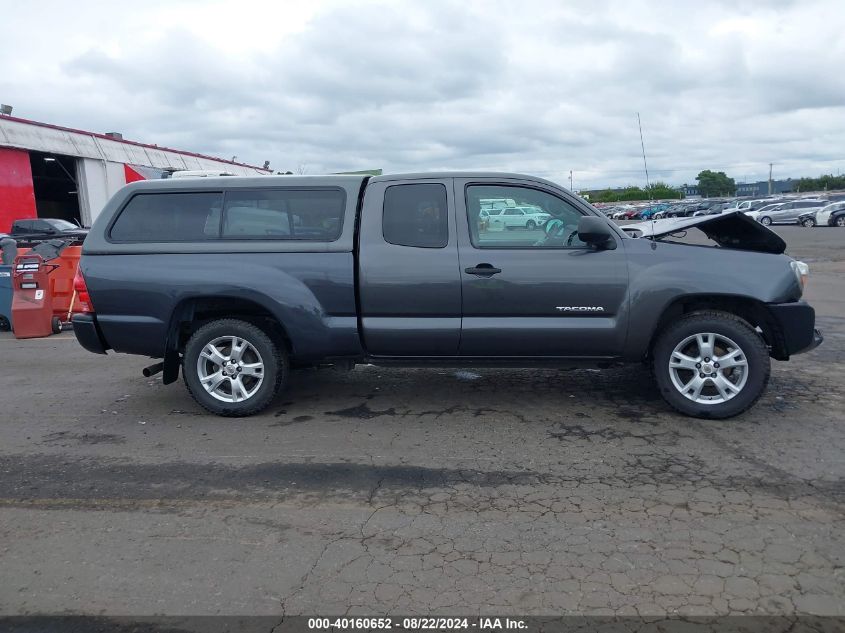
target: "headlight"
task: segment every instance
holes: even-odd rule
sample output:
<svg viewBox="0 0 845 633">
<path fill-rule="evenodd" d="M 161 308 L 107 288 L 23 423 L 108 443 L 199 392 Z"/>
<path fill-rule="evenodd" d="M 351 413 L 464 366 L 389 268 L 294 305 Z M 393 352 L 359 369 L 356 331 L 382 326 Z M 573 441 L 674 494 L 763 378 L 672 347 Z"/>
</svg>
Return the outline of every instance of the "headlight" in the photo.
<svg viewBox="0 0 845 633">
<path fill-rule="evenodd" d="M 806 285 L 809 274 L 809 266 L 805 262 L 799 261 L 791 261 L 790 265 L 803 291 Z"/>
</svg>

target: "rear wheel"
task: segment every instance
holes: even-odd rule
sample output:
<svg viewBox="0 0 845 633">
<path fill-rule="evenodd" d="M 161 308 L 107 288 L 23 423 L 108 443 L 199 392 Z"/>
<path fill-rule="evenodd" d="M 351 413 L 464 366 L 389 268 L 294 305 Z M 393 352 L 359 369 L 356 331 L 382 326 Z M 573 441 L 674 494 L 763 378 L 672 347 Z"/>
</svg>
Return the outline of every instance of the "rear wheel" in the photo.
<svg viewBox="0 0 845 633">
<path fill-rule="evenodd" d="M 62 333 L 63 325 L 59 317 L 53 316 L 51 322 L 51 328 L 53 334 L 57 334 Z"/>
<path fill-rule="evenodd" d="M 763 216 L 760 220 L 759 219 L 760 223 L 766 226 L 771 226 L 772 222 L 771 218 L 767 216 Z"/>
<path fill-rule="evenodd" d="M 838 227 L 845 227 L 845 216 L 838 216 L 835 221 L 835 225 Z"/>
<path fill-rule="evenodd" d="M 770 361 L 766 345 L 756 331 L 745 321 L 731 314 L 719 312 L 700 312 L 687 315 L 668 328 L 658 339 L 653 349 L 653 371 L 657 385 L 664 399 L 674 408 L 684 414 L 696 417 L 720 419 L 732 417 L 745 411 L 759 399 L 768 383 L 770 372 Z"/>
<path fill-rule="evenodd" d="M 534 220 L 528 220 L 526 224 L 526 229 L 530 230 L 534 230 L 536 228 L 536 224 Z"/>
<path fill-rule="evenodd" d="M 661 213 L 657 213 L 652 217 L 655 219 L 661 219 L 665 216 Z"/>
<path fill-rule="evenodd" d="M 287 354 L 276 346 L 264 331 L 255 325 L 244 321 L 233 319 L 223 319 L 208 323 L 197 330 L 187 343 L 183 359 L 183 374 L 186 385 L 193 398 L 204 408 L 215 414 L 229 417 L 248 416 L 259 412 L 271 403 L 289 373 Z"/>
</svg>

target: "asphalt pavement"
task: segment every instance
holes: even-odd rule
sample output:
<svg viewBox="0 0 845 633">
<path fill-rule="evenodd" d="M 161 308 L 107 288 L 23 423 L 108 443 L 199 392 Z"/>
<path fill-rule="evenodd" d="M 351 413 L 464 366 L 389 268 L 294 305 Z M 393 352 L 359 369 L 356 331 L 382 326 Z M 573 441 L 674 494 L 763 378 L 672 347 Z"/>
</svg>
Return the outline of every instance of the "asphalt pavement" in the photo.
<svg viewBox="0 0 845 633">
<path fill-rule="evenodd" d="M 198 614 L 548 614 L 641 615 L 794 614 L 845 615 L 845 415 L 842 384 L 845 366 L 845 230 L 779 228 L 792 254 L 812 263 L 807 298 L 815 305 L 826 339 L 821 349 L 774 366 L 769 391 L 751 412 L 730 421 L 701 421 L 676 415 L 661 401 L 645 369 L 638 366 L 609 370 L 474 370 L 358 368 L 351 371 L 297 371 L 288 388 L 263 415 L 239 420 L 217 418 L 201 412 L 180 383 L 166 386 L 140 375 L 148 359 L 120 355 L 98 356 L 83 351 L 70 333 L 26 342 L 0 335 L 3 368 L 0 381 L 0 614 L 77 613 L 105 615 Z"/>
</svg>

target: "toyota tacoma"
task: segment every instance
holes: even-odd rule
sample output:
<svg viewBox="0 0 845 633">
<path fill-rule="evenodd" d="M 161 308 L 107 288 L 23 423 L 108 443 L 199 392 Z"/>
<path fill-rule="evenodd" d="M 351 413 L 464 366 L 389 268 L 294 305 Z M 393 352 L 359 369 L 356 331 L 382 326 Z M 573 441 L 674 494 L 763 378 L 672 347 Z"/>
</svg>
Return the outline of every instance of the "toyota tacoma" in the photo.
<svg viewBox="0 0 845 633">
<path fill-rule="evenodd" d="M 809 268 L 784 254 L 786 245 L 778 235 L 739 212 L 691 218 L 664 219 L 620 228 L 583 200 L 550 181 L 516 174 L 459 172 L 375 176 L 278 176 L 164 180 L 132 183 L 117 192 L 97 218 L 84 244 L 76 287 L 75 334 L 82 346 L 95 353 L 112 351 L 161 359 L 144 370 L 146 376 L 162 371 L 164 384 L 177 380 L 180 370 L 190 393 L 203 408 L 225 417 L 257 414 L 270 403 L 297 367 L 356 365 L 535 367 L 585 365 L 605 367 L 622 363 L 648 364 L 663 398 L 681 413 L 704 418 L 726 418 L 744 412 L 765 392 L 772 359 L 784 361 L 821 343 L 813 309 L 801 299 Z M 536 208 L 551 218 L 543 225 L 520 231 L 494 231 L 484 219 L 485 200 L 512 199 L 518 207 Z M 709 246 L 684 243 L 680 238 L 693 228 L 709 237 Z"/>
</svg>

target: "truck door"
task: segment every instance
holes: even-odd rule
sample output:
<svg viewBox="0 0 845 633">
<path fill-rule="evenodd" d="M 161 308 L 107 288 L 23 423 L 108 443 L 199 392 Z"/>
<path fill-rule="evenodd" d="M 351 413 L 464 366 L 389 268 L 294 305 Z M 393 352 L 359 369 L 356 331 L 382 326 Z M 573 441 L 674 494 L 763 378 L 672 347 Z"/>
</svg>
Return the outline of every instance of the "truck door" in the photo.
<svg viewBox="0 0 845 633">
<path fill-rule="evenodd" d="M 368 354 L 380 356 L 453 356 L 458 354 L 461 320 L 461 280 L 459 272 L 454 197 L 451 178 L 435 179 L 370 181 L 366 189 L 360 220 L 358 254 L 361 327 Z"/>
<path fill-rule="evenodd" d="M 563 357 L 613 357 L 619 355 L 624 346 L 627 331 L 627 264 L 621 238 L 615 250 L 594 250 L 577 238 L 578 219 L 589 212 L 566 193 L 533 181 L 508 180 L 497 182 L 456 178 L 454 185 L 456 199 L 463 315 L 460 356 Z M 521 210 L 528 210 L 536 222 L 500 231 L 492 230 L 481 212 L 482 199 L 514 199 Z"/>
</svg>

